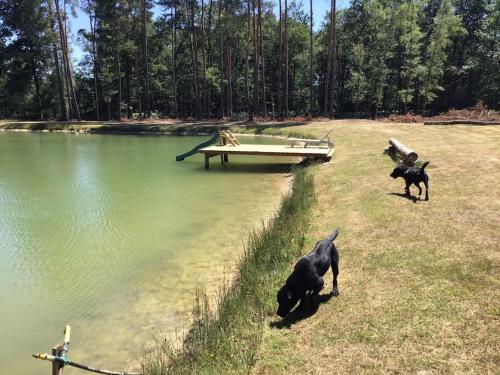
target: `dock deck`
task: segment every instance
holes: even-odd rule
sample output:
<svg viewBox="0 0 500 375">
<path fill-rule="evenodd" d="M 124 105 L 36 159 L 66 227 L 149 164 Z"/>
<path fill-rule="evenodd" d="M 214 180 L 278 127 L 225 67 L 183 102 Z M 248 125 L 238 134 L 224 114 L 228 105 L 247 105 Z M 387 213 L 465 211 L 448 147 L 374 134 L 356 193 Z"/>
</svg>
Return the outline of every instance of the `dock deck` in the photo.
<svg viewBox="0 0 500 375">
<path fill-rule="evenodd" d="M 267 145 L 245 144 L 239 144 L 235 145 L 228 144 L 224 145 L 216 145 L 203 148 L 198 151 L 205 155 L 205 168 L 209 169 L 209 158 L 219 155 L 221 156 L 221 162 L 223 163 L 228 161 L 228 155 L 250 155 L 273 156 L 292 156 L 306 158 L 317 158 L 330 159 L 333 154 L 333 147 L 293 147 L 290 145 Z"/>
</svg>

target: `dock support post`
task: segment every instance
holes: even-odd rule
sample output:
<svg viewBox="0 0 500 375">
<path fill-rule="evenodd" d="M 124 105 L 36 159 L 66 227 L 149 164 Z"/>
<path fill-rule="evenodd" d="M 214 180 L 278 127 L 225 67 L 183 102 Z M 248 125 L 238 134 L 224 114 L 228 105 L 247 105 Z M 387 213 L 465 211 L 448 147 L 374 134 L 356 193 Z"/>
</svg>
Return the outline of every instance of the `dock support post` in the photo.
<svg viewBox="0 0 500 375">
<path fill-rule="evenodd" d="M 225 165 L 223 164 L 228 162 L 228 154 L 224 153 L 221 153 L 220 156 L 221 160 L 221 164 L 223 165 Z"/>
<path fill-rule="evenodd" d="M 208 171 L 209 167 L 209 156 L 206 152 L 205 155 L 205 169 L 207 169 Z"/>
</svg>

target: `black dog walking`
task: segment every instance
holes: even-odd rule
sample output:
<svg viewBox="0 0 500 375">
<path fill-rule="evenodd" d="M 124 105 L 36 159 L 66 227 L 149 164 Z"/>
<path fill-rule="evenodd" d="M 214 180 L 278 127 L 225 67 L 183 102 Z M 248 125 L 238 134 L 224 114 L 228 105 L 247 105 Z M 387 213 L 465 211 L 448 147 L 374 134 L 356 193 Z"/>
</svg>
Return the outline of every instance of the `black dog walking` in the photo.
<svg viewBox="0 0 500 375">
<path fill-rule="evenodd" d="M 337 248 L 333 242 L 339 234 L 339 229 L 337 229 L 325 239 L 317 242 L 312 252 L 300 258 L 296 264 L 292 273 L 288 278 L 285 284 L 279 291 L 277 295 L 278 307 L 277 314 L 281 317 L 287 316 L 299 300 L 301 300 L 301 305 L 306 305 L 307 292 L 311 291 L 313 296 L 317 295 L 324 287 L 324 281 L 322 277 L 331 265 L 333 276 L 333 295 L 338 297 L 339 293 L 337 282 L 337 278 L 339 273 L 339 254 Z"/>
<path fill-rule="evenodd" d="M 405 181 L 405 192 L 407 196 L 410 196 L 410 187 L 413 183 L 419 190 L 419 197 L 422 193 L 422 189 L 420 186 L 420 182 L 423 182 L 426 190 L 425 193 L 425 201 L 429 200 L 428 191 L 428 184 L 429 178 L 425 170 L 425 169 L 429 162 L 426 162 L 419 168 L 402 165 L 397 166 L 390 175 L 391 177 L 395 179 L 399 177 L 403 178 Z"/>
</svg>

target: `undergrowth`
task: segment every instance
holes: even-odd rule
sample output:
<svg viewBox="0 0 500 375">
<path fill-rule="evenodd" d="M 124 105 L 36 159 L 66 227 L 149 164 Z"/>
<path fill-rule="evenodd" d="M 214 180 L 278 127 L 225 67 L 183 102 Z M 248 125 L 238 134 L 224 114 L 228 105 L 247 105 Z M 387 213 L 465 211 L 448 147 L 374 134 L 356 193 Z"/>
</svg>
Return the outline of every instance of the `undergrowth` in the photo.
<svg viewBox="0 0 500 375">
<path fill-rule="evenodd" d="M 158 343 L 156 350 L 146 356 L 143 364 L 144 374 L 150 375 L 177 374 L 210 374 L 247 373 L 253 364 L 262 336 L 265 317 L 274 313 L 276 292 L 288 273 L 295 258 L 300 256 L 304 244 L 310 208 L 314 200 L 314 189 L 313 178 L 303 170 L 296 170 L 292 191 L 283 199 L 280 209 L 272 220 L 259 231 L 251 235 L 240 263 L 234 284 L 222 288 L 216 301 L 216 308 L 211 310 L 205 297 L 198 297 L 195 312 L 195 321 L 185 339 L 182 349 L 176 350 L 166 341 Z"/>
</svg>

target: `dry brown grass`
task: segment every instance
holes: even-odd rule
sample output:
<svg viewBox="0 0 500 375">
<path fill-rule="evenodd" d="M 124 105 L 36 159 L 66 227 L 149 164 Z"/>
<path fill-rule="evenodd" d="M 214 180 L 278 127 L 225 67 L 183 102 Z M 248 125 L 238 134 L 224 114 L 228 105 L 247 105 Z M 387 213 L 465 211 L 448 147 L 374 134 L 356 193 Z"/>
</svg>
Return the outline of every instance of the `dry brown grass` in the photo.
<svg viewBox="0 0 500 375">
<path fill-rule="evenodd" d="M 462 119 L 485 120 L 493 120 L 500 121 L 500 112 L 496 111 L 489 108 L 481 102 L 478 102 L 475 106 L 461 110 L 451 109 L 436 118 L 451 119 Z"/>
<path fill-rule="evenodd" d="M 500 146 L 500 127 L 436 126 L 408 125 L 345 120 L 294 127 L 289 130 L 321 136 L 333 126 L 336 152 L 331 163 L 314 167 L 316 189 L 318 201 L 304 251 L 308 251 L 316 241 L 338 226 L 343 230 L 337 242 L 341 253 L 340 297 L 321 305 L 315 315 L 292 325 L 289 329 L 269 328 L 276 317 L 269 317 L 264 330 L 264 338 L 253 370 L 253 374 L 373 374 L 384 373 L 451 374 L 498 374 L 500 370 Z M 430 161 L 430 202 L 415 202 L 389 193 L 403 193 L 403 181 L 389 178 L 394 162 L 382 153 L 389 136 L 394 136 L 417 151 L 422 158 Z M 327 290 L 331 287 L 331 276 L 327 275 Z"/>
<path fill-rule="evenodd" d="M 402 115 L 396 114 L 392 114 L 386 117 L 377 118 L 378 121 L 385 122 L 411 123 L 423 123 L 424 121 L 424 117 L 420 115 L 415 114 L 411 112 L 407 112 L 409 113 Z"/>
</svg>

